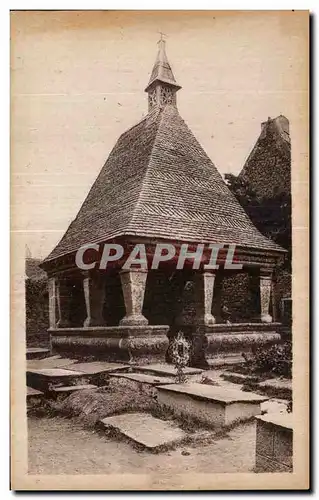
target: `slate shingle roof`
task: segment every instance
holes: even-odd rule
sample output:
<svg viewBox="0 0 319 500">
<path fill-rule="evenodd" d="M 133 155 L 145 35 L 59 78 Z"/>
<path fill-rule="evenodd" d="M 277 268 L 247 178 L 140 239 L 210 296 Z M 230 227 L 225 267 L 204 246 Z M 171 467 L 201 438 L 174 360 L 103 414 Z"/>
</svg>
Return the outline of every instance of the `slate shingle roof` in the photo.
<svg viewBox="0 0 319 500">
<path fill-rule="evenodd" d="M 179 114 L 176 106 L 168 105 L 163 108 L 156 107 L 139 123 L 121 135 L 90 191 L 76 218 L 70 225 L 64 236 L 45 261 L 54 259 L 77 250 L 81 246 L 88 243 L 100 242 L 126 235 L 195 242 L 228 244 L 233 243 L 241 246 L 265 250 L 283 250 L 279 246 L 265 237 L 255 228 L 243 209 L 226 185 L 218 171 Z"/>
</svg>

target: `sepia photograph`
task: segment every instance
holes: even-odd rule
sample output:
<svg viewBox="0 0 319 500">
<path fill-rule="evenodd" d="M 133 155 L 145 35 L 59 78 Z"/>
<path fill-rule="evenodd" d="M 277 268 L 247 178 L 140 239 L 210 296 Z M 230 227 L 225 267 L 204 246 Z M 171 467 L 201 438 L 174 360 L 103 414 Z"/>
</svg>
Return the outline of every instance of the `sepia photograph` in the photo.
<svg viewBox="0 0 319 500">
<path fill-rule="evenodd" d="M 308 289 L 309 89 L 309 11 L 186 11 L 28 10 L 10 12 L 11 138 L 11 328 L 12 486 L 14 490 L 200 490 L 309 489 L 309 293 Z"/>
</svg>

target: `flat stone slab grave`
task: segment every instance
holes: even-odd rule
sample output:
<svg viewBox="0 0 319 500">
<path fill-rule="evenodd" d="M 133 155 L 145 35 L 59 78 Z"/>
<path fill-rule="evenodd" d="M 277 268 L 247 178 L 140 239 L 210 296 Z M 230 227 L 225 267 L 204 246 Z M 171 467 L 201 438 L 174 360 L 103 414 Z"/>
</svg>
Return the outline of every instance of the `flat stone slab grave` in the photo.
<svg viewBox="0 0 319 500">
<path fill-rule="evenodd" d="M 57 393 L 68 392 L 70 393 L 73 392 L 80 390 L 95 389 L 98 387 L 92 384 L 83 384 L 85 385 L 67 386 L 57 387 L 53 388 L 53 391 Z"/>
<path fill-rule="evenodd" d="M 169 408 L 176 414 L 187 417 L 212 426 L 217 427 L 229 426 L 235 422 L 244 421 L 252 417 L 261 413 L 260 404 L 270 398 L 256 394 L 235 389 L 231 389 L 223 386 L 219 387 L 195 383 L 187 383 L 162 386 L 157 386 L 158 399 L 158 403 Z"/>
<path fill-rule="evenodd" d="M 292 472 L 293 464 L 293 418 L 292 413 L 282 412 L 280 413 L 268 414 L 260 416 L 256 416 L 257 423 L 256 438 L 256 452 L 255 456 L 256 462 L 256 472 Z"/>
<path fill-rule="evenodd" d="M 27 387 L 26 395 L 27 409 L 28 410 L 32 408 L 32 407 L 39 406 L 41 403 L 44 397 L 44 393 L 31 387 Z"/>
<path fill-rule="evenodd" d="M 91 362 L 77 363 L 74 365 L 72 365 L 72 370 L 81 371 L 88 379 L 92 383 L 101 386 L 105 385 L 108 379 L 110 374 L 114 372 L 119 372 L 126 371 L 130 368 L 129 365 L 119 364 L 121 363 L 97 362 Z"/>
<path fill-rule="evenodd" d="M 149 414 L 143 413 L 129 413 L 127 414 L 117 415 L 100 420 L 106 428 L 113 429 L 135 442 L 150 450 L 155 450 L 162 446 L 175 443 L 183 439 L 186 435 L 186 433 L 171 422 L 158 419 Z"/>
<path fill-rule="evenodd" d="M 76 363 L 76 360 L 69 359 L 67 358 L 63 358 L 59 355 L 55 355 L 48 358 L 28 360 L 27 363 L 27 369 L 35 369 L 58 368 L 62 367 L 65 368 Z"/>
<path fill-rule="evenodd" d="M 118 371 L 128 370 L 131 366 L 118 363 L 98 362 L 85 362 L 83 363 L 77 363 L 72 366 L 72 369 L 91 375 L 96 375 L 106 373 L 110 373 Z"/>
<path fill-rule="evenodd" d="M 135 382 L 154 386 L 171 384 L 175 382 L 174 378 L 164 377 L 143 373 L 112 373 L 109 378 L 118 378 L 130 380 Z"/>
<path fill-rule="evenodd" d="M 27 399 L 28 399 L 35 396 L 36 397 L 40 397 L 44 395 L 43 392 L 42 392 L 31 387 L 27 387 L 27 393 L 26 395 Z"/>
<path fill-rule="evenodd" d="M 58 368 L 42 368 L 44 369 L 32 370 L 27 370 L 27 385 L 33 388 L 44 391 L 48 391 L 52 390 L 54 386 L 69 385 L 82 385 L 87 383 L 87 376 L 83 372 L 64 369 Z"/>
<path fill-rule="evenodd" d="M 154 364 L 138 366 L 134 366 L 134 371 L 152 374 L 166 376 L 171 376 L 175 377 L 177 372 L 176 368 L 172 365 L 163 363 L 164 364 Z M 191 375 L 202 374 L 203 370 L 195 368 L 187 367 L 183 370 L 186 376 Z"/>
<path fill-rule="evenodd" d="M 35 347 L 33 348 L 27 348 L 26 353 L 26 358 L 27 360 L 32 359 L 40 359 L 50 354 L 50 349 L 46 348 Z"/>
</svg>

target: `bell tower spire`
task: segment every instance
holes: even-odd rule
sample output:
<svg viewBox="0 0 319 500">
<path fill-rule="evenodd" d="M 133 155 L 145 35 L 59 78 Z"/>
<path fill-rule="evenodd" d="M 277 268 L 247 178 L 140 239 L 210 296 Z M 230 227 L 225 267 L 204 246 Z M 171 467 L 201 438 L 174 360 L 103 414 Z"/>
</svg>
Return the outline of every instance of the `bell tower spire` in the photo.
<svg viewBox="0 0 319 500">
<path fill-rule="evenodd" d="M 170 65 L 168 61 L 165 49 L 165 41 L 163 38 L 164 33 L 161 33 L 161 37 L 158 43 L 158 52 L 148 85 L 145 90 L 148 94 L 148 106 L 149 112 L 155 105 L 162 107 L 168 104 L 176 105 L 176 92 L 182 87 L 177 84 Z"/>
</svg>

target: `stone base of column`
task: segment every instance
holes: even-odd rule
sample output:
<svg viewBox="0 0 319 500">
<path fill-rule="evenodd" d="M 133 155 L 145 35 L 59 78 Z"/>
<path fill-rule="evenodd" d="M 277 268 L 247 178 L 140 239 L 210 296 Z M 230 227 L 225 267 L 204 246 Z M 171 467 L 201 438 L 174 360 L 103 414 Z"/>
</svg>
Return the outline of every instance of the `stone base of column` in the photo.
<svg viewBox="0 0 319 500">
<path fill-rule="evenodd" d="M 57 326 L 59 328 L 66 328 L 70 327 L 70 323 L 69 320 L 65 319 L 60 319 L 59 321 L 58 319 Z"/>
<path fill-rule="evenodd" d="M 86 318 L 83 325 L 85 328 L 88 327 L 99 327 L 103 326 L 104 322 L 104 319 L 102 318 L 99 319 L 95 318 L 90 317 Z"/>
<path fill-rule="evenodd" d="M 148 325 L 148 320 L 141 314 L 139 315 L 135 314 L 137 315 L 133 315 L 125 316 L 120 322 L 120 326 L 141 326 Z"/>
<path fill-rule="evenodd" d="M 77 328 L 50 329 L 52 347 L 55 352 L 71 358 L 75 356 L 81 355 L 99 360 L 103 360 L 113 362 L 122 362 L 130 364 L 164 363 L 169 341 L 167 335 L 169 328 L 167 325 L 149 325 L 145 326 L 120 326 Z"/>
<path fill-rule="evenodd" d="M 204 321 L 204 325 L 208 326 L 216 324 L 216 318 L 211 314 L 205 314 L 203 319 Z"/>
<path fill-rule="evenodd" d="M 260 319 L 262 323 L 271 323 L 273 320 L 271 315 L 267 314 L 261 314 L 261 315 Z"/>
</svg>

